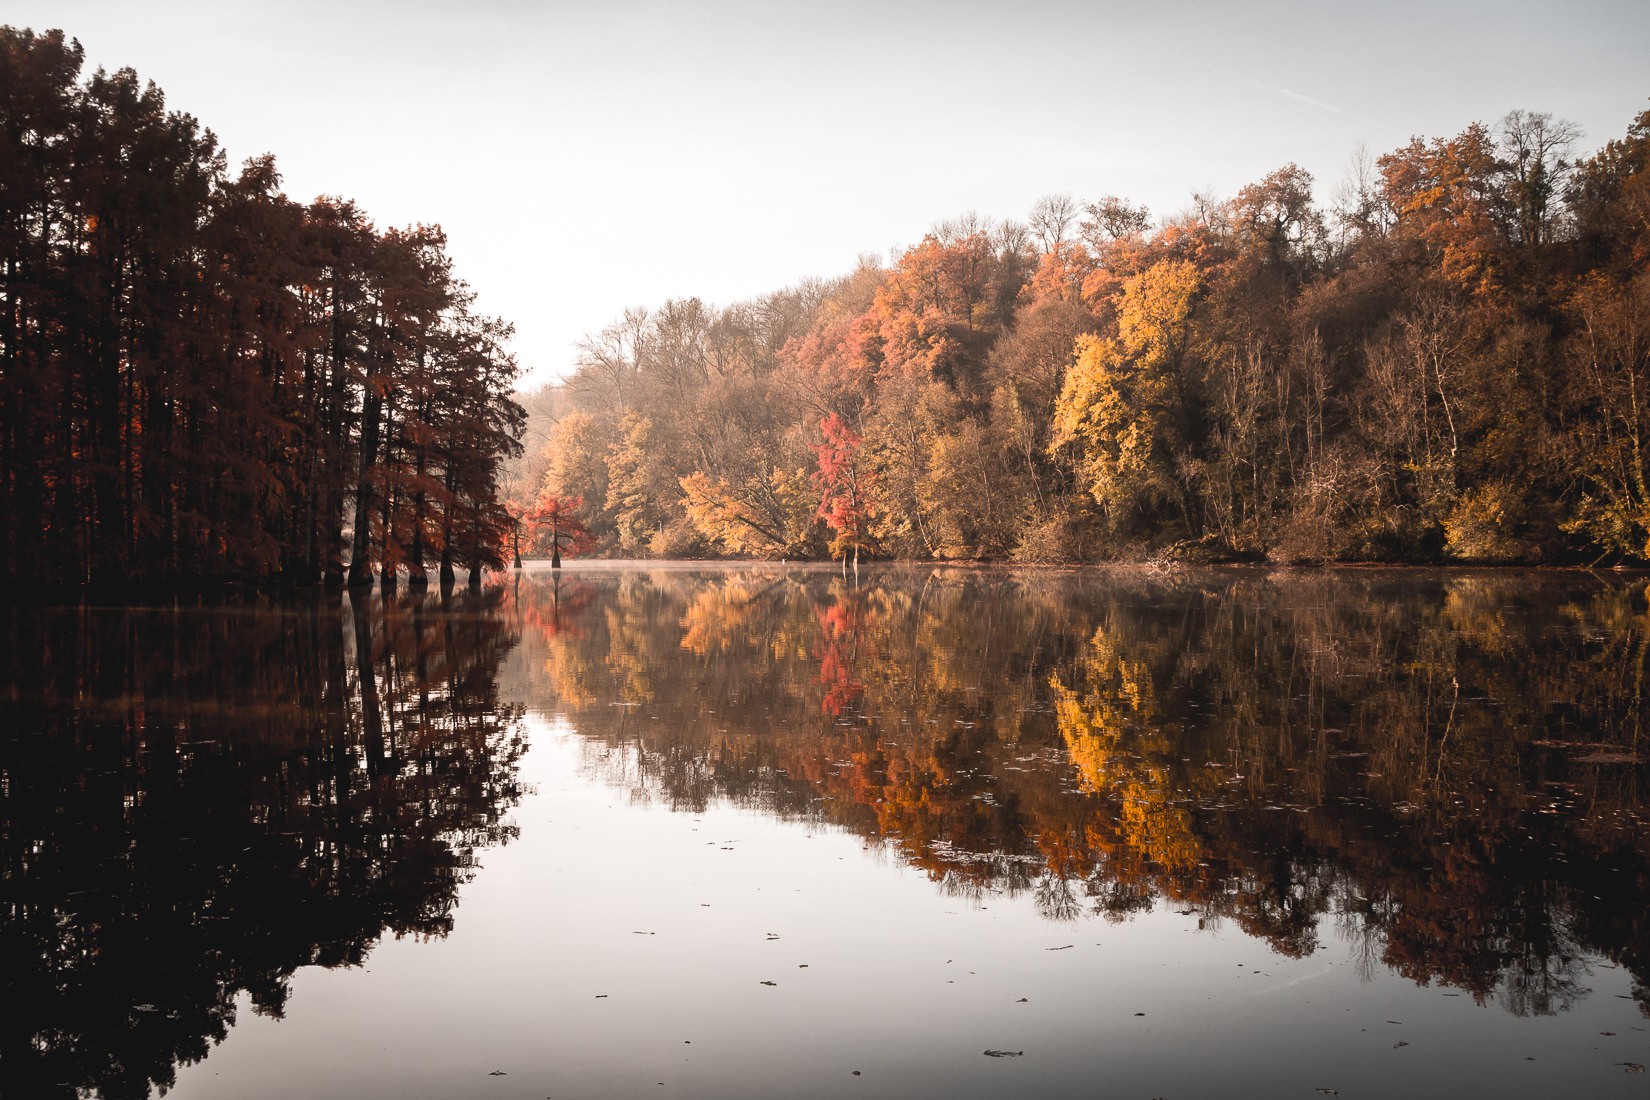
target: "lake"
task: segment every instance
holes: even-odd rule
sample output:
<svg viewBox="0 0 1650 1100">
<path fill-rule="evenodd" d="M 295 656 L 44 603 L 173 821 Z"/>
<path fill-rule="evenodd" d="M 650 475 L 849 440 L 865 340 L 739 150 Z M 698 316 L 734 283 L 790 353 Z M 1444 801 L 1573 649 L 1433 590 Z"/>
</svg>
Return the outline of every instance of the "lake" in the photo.
<svg viewBox="0 0 1650 1100">
<path fill-rule="evenodd" d="M 0 1095 L 24 1097 L 1133 1097 L 1644 1096 L 1650 1084 L 1649 604 L 1643 575 L 1557 571 L 1031 570 L 909 567 L 681 566 L 583 564 L 494 577 L 480 591 L 276 595 L 138 608 L 83 607 L 9 610 L 0 675 L 0 804 L 6 1021 L 0 1028 Z"/>
</svg>

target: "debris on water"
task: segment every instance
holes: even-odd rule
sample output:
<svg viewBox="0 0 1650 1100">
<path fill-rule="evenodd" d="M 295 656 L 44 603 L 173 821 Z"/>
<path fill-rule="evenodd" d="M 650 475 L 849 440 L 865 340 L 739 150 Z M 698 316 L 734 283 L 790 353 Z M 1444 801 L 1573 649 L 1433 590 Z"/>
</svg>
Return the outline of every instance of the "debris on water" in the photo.
<svg viewBox="0 0 1650 1100">
<path fill-rule="evenodd" d="M 1314 1090 L 1322 1095 L 1338 1096 L 1338 1090 L 1333 1088 L 1325 1088 L 1321 1087 Z"/>
<path fill-rule="evenodd" d="M 1617 1063 L 1625 1067 L 1624 1072 L 1632 1074 L 1641 1074 L 1645 1072 L 1645 1068 L 1642 1064 L 1631 1062 Z"/>
<path fill-rule="evenodd" d="M 1015 1003 L 1028 1003 L 1028 998 L 1024 997 L 1020 997 Z"/>
<path fill-rule="evenodd" d="M 1602 1031 L 1598 1033 L 1602 1036 L 1610 1037 L 1616 1035 L 1616 1033 L 1612 1031 Z"/>
<path fill-rule="evenodd" d="M 599 994 L 594 996 L 597 999 L 604 999 L 609 996 L 606 994 Z"/>
<path fill-rule="evenodd" d="M 986 1056 L 995 1058 L 1014 1057 L 1018 1057 L 1023 1056 L 1024 1050 L 1013 1051 L 992 1049 L 988 1049 L 982 1052 Z"/>
<path fill-rule="evenodd" d="M 809 968 L 809 964 L 798 964 L 798 968 Z"/>
<path fill-rule="evenodd" d="M 1133 1016 L 1140 1017 L 1144 1017 L 1146 1014 L 1143 1012 L 1136 1012 Z"/>
<path fill-rule="evenodd" d="M 770 932 L 766 933 L 766 939 L 771 941 L 780 939 L 781 937 L 777 934 Z"/>
<path fill-rule="evenodd" d="M 145 1003 L 133 1006 L 135 1011 L 149 1013 L 157 1011 L 156 1005 Z"/>
<path fill-rule="evenodd" d="M 1047 951 L 1056 951 L 1074 948 L 1074 944 L 1068 944 L 1056 947 L 1046 948 Z"/>
<path fill-rule="evenodd" d="M 487 1074 L 489 1076 L 505 1076 L 507 1075 L 506 1071 L 499 1070 L 495 1069 Z"/>
<path fill-rule="evenodd" d="M 651 936 L 657 934 L 652 931 L 634 931 L 633 934 L 640 935 L 644 935 Z"/>
<path fill-rule="evenodd" d="M 765 980 L 759 983 L 765 986 L 775 986 L 778 984 L 776 982 L 769 980 Z"/>
<path fill-rule="evenodd" d="M 1386 1022 L 1389 1024 L 1395 1025 L 1402 1026 L 1402 1022 L 1388 1019 Z"/>
<path fill-rule="evenodd" d="M 1401 1040 L 1393 1044 L 1393 1049 L 1399 1049 L 1410 1044 L 1406 1041 Z"/>
</svg>

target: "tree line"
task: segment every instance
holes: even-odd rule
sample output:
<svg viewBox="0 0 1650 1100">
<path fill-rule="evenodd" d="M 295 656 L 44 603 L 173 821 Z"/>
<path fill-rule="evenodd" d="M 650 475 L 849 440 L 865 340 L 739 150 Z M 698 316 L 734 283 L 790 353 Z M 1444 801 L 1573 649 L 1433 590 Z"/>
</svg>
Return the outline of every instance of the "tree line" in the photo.
<svg viewBox="0 0 1650 1100">
<path fill-rule="evenodd" d="M 1185 211 L 1163 220 L 1122 197 L 1040 199 L 1024 224 L 967 217 L 943 224 L 886 264 L 867 257 L 850 276 L 801 285 L 720 310 L 693 298 L 632 311 L 583 343 L 575 374 L 532 401 L 542 440 L 515 473 L 518 495 L 578 504 L 599 552 L 629 556 L 823 557 L 827 554 L 1039 562 L 1116 558 L 1200 560 L 1645 561 L 1650 550 L 1650 110 L 1591 156 L 1578 156 L 1579 129 L 1547 114 L 1515 110 L 1493 126 L 1475 123 L 1451 138 L 1418 139 L 1376 158 L 1361 154 L 1331 203 L 1316 203 L 1310 174 L 1289 164 L 1224 200 L 1197 194 Z"/>
<path fill-rule="evenodd" d="M 83 49 L 62 34 L 0 27 L 0 530 L 0 566 L 11 583 L 99 586 L 239 581 L 368 583 L 377 569 L 387 577 L 496 565 L 511 522 L 500 494 L 500 464 L 518 453 L 523 412 L 510 393 L 518 369 L 506 346 L 512 326 L 476 311 L 473 292 L 455 275 L 438 225 L 380 230 L 354 202 L 325 196 L 305 206 L 286 197 L 272 156 L 254 158 L 232 175 L 215 136 L 191 116 L 167 109 L 162 92 L 129 69 L 82 78 Z"/>
</svg>

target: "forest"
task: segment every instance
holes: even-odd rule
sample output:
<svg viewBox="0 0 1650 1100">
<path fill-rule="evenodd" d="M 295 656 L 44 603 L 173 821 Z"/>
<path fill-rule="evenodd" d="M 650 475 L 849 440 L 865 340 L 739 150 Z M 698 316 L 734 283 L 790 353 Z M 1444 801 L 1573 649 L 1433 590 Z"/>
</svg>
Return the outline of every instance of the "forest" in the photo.
<svg viewBox="0 0 1650 1100">
<path fill-rule="evenodd" d="M 689 297 L 630 311 L 581 343 L 574 371 L 556 387 L 517 395 L 511 325 L 479 311 L 435 224 L 381 230 L 353 200 L 287 198 L 273 156 L 254 157 L 233 174 L 213 133 L 127 69 L 82 77 L 83 49 L 61 33 L 0 28 L 0 569 L 9 581 L 76 588 L 238 582 L 443 581 L 536 552 L 634 557 L 883 558 L 919 560 L 1640 563 L 1650 560 L 1650 110 L 1590 154 L 1576 125 L 1532 110 L 1353 161 L 1346 180 L 1321 204 L 1310 173 L 1288 164 L 1225 199 L 1200 194 L 1168 218 L 1118 196 L 1041 198 L 1023 223 L 968 215 L 939 225 L 903 253 L 723 308 Z"/>
<path fill-rule="evenodd" d="M 1577 126 L 1543 113 L 1515 109 L 1500 120 L 1372 156 L 1360 152 L 1329 203 L 1317 203 L 1310 174 L 1287 164 L 1227 199 L 1195 194 L 1183 212 L 1161 219 L 1125 198 L 1044 197 L 1021 224 L 967 216 L 944 223 L 887 262 L 866 256 L 854 272 L 717 309 L 694 297 L 630 311 L 582 344 L 575 374 L 529 397 L 528 451 L 509 476 L 519 507 L 576 516 L 594 552 L 626 557 L 884 558 L 1056 562 L 1103 560 L 1331 562 L 1344 561 L 1633 563 L 1650 559 L 1650 172 L 1650 110 L 1589 156 Z"/>
<path fill-rule="evenodd" d="M 475 309 L 474 294 L 453 271 L 444 233 L 436 224 L 380 230 L 354 201 L 324 196 L 305 206 L 286 197 L 272 156 L 253 158 L 233 175 L 214 134 L 190 115 L 168 110 L 162 92 L 129 69 L 82 76 L 84 50 L 62 34 L 0 27 L 0 571 L 13 584 L 94 588 L 234 582 L 369 583 L 375 574 L 422 583 L 432 566 L 449 582 L 458 569 L 497 565 L 511 522 L 501 491 L 502 462 L 517 453 L 524 413 L 511 392 L 518 368 L 508 348 L 512 327 Z"/>
</svg>

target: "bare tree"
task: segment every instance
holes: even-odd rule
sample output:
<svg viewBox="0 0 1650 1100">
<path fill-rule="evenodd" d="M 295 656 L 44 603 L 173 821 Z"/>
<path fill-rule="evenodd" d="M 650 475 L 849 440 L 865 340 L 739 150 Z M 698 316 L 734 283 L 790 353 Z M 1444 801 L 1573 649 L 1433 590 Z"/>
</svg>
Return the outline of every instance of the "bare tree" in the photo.
<svg viewBox="0 0 1650 1100">
<path fill-rule="evenodd" d="M 1134 206 L 1126 199 L 1113 195 L 1108 195 L 1086 205 L 1084 218 L 1080 224 L 1079 231 L 1085 240 L 1092 246 L 1104 245 L 1123 238 L 1147 232 L 1151 226 L 1150 210 L 1144 205 Z"/>
<path fill-rule="evenodd" d="M 1549 114 L 1514 109 L 1499 122 L 1498 144 L 1506 177 L 1506 197 L 1511 209 L 1510 233 L 1516 241 L 1526 246 L 1538 246 L 1552 240 L 1557 212 L 1552 201 L 1561 192 L 1575 165 L 1569 155 L 1582 132 L 1577 124 L 1564 120 L 1556 120 Z"/>
<path fill-rule="evenodd" d="M 587 401 L 617 419 L 628 411 L 633 400 L 636 377 L 643 370 L 653 330 L 651 312 L 643 307 L 629 307 L 620 321 L 603 329 L 599 335 L 585 338 L 578 344 L 577 373 L 568 383 L 568 388 L 582 401 Z"/>
<path fill-rule="evenodd" d="M 1039 198 L 1032 208 L 1028 218 L 1028 226 L 1042 253 L 1052 252 L 1065 243 L 1081 212 L 1075 200 L 1067 194 L 1050 194 Z"/>
</svg>

